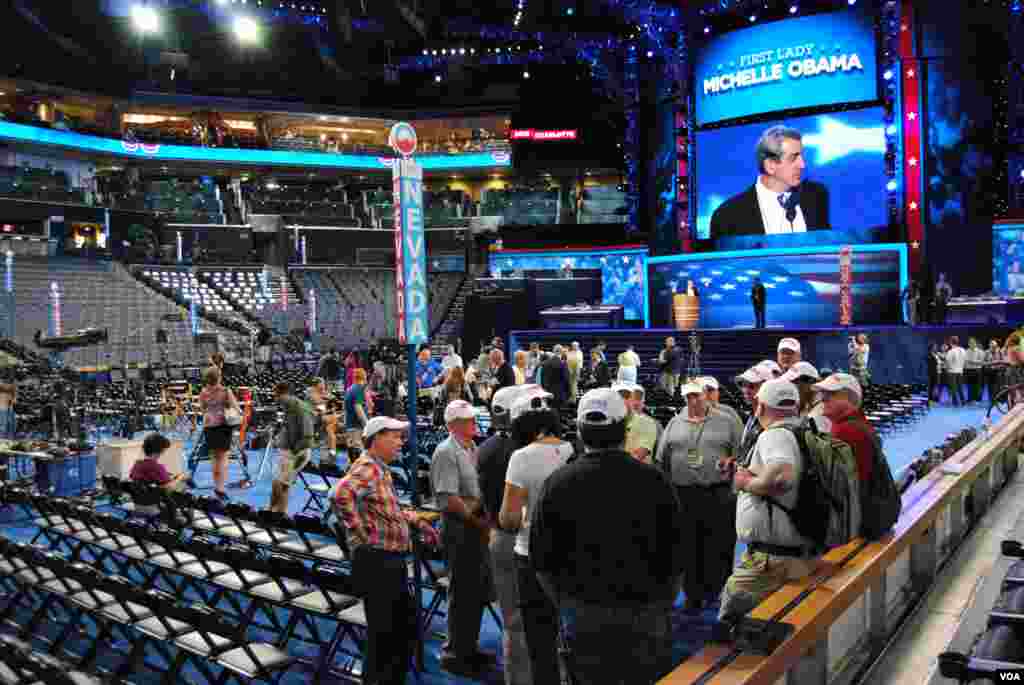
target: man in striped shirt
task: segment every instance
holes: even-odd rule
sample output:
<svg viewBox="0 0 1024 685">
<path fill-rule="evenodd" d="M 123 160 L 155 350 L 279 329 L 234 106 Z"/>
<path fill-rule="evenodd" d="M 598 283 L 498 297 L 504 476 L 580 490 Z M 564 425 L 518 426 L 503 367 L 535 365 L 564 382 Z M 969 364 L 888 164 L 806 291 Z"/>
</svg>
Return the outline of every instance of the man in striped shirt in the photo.
<svg viewBox="0 0 1024 685">
<path fill-rule="evenodd" d="M 411 659 L 416 627 L 415 605 L 408 589 L 406 557 L 412 550 L 410 526 L 415 526 L 427 545 L 438 545 L 438 532 L 412 512 L 401 509 L 393 484 L 389 466 L 399 455 L 409 424 L 387 417 L 373 417 L 363 429 L 365 451 L 337 484 L 332 503 L 335 513 L 346 529 L 352 560 L 353 580 L 364 601 L 368 636 L 365 657 L 363 682 L 369 685 L 404 684 Z"/>
</svg>

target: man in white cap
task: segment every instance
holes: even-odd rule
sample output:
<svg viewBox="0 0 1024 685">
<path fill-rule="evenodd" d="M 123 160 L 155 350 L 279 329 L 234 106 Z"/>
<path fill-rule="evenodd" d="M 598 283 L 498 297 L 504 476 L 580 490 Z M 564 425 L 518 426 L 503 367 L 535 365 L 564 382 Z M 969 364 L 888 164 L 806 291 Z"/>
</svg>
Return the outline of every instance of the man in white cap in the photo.
<svg viewBox="0 0 1024 685">
<path fill-rule="evenodd" d="M 705 399 L 710 407 L 728 415 L 736 420 L 742 429 L 743 421 L 737 410 L 730 406 L 720 402 L 720 386 L 717 380 L 711 376 L 705 376 L 697 379 L 696 382 L 704 388 Z"/>
<path fill-rule="evenodd" d="M 813 572 L 817 560 L 810 551 L 813 543 L 800 535 L 788 514 L 782 508 L 769 504 L 768 497 L 790 510 L 796 508 L 799 482 L 805 462 L 793 430 L 798 424 L 799 390 L 789 381 L 778 379 L 765 382 L 758 390 L 756 416 L 763 429 L 752 452 L 749 463 L 736 469 L 732 484 L 737 493 L 736 529 L 738 539 L 746 544 L 746 550 L 730 576 L 722 593 L 719 619 L 726 626 L 732 626 L 766 597 L 780 588 L 788 581 L 799 579 Z"/>
<path fill-rule="evenodd" d="M 756 415 L 757 405 L 757 394 L 762 384 L 773 379 L 771 373 L 762 366 L 754 366 L 737 376 L 735 380 L 751 410 L 750 416 L 745 424 L 737 457 L 741 461 L 746 460 L 762 429 Z M 724 462 L 723 467 L 728 468 L 731 464 Z"/>
<path fill-rule="evenodd" d="M 489 536 L 490 522 L 484 512 L 477 470 L 477 455 L 474 439 L 477 434 L 476 412 L 466 400 L 455 400 L 445 407 L 444 420 L 450 435 L 434 450 L 430 470 L 431 487 L 442 513 L 443 527 L 442 532 L 450 582 L 447 613 L 448 637 L 441 650 L 441 668 L 454 674 L 475 677 L 493 662 L 493 657 L 479 650 L 479 635 L 484 607 L 492 600 L 485 542 Z"/>
<path fill-rule="evenodd" d="M 415 604 L 409 590 L 407 575 L 407 556 L 412 552 L 410 526 L 416 527 L 428 545 L 437 546 L 438 533 L 425 521 L 411 511 L 403 511 L 394 488 L 389 465 L 398 458 L 409 424 L 391 418 L 378 416 L 369 420 L 363 430 L 364 451 L 336 486 L 332 499 L 332 509 L 346 530 L 352 561 L 352 579 L 364 602 L 367 625 L 367 642 L 363 678 L 366 683 L 405 683 L 416 637 Z"/>
<path fill-rule="evenodd" d="M 657 422 L 643 411 L 645 392 L 642 386 L 635 383 L 619 382 L 614 384 L 611 389 L 618 393 L 626 404 L 628 413 L 627 424 L 626 451 L 642 462 L 651 463 L 655 446 L 658 438 L 658 427 Z"/>
<path fill-rule="evenodd" d="M 683 520 L 687 553 L 684 580 L 687 613 L 700 611 L 706 603 L 717 598 L 730 574 L 735 558 L 735 498 L 730 488 L 732 481 L 728 469 L 718 467 L 720 463 L 734 461 L 741 442 L 742 426 L 739 420 L 713 409 L 706 403 L 704 389 L 699 383 L 687 383 L 680 388 L 687 405 L 668 425 L 658 449 L 658 461 L 676 489 L 684 511 Z"/>
<path fill-rule="evenodd" d="M 787 371 L 796 363 L 802 360 L 801 346 L 800 342 L 794 338 L 788 337 L 783 339 L 778 343 L 777 354 L 777 361 L 783 372 Z"/>
<path fill-rule="evenodd" d="M 529 656 L 520 606 L 514 550 L 516 535 L 499 529 L 498 522 L 504 496 L 505 480 L 511 456 L 518 446 L 511 434 L 511 408 L 520 397 L 532 392 L 542 391 L 539 385 L 520 385 L 501 389 L 494 394 L 491 404 L 491 424 L 495 431 L 478 449 L 478 474 L 484 509 L 492 525 L 489 543 L 490 560 L 496 597 L 503 620 L 502 642 L 505 685 L 532 685 Z"/>
<path fill-rule="evenodd" d="M 532 510 L 529 547 L 531 560 L 540 580 L 563 614 L 567 667 L 576 683 L 653 683 L 672 667 L 671 606 L 677 596 L 685 555 L 682 525 L 683 512 L 673 488 L 656 468 L 640 463 L 624 451 L 628 410 L 619 394 L 610 388 L 598 388 L 585 393 L 578 406 L 578 430 L 586 453 L 549 475 Z M 609 506 L 610 502 L 621 501 L 625 492 L 643 493 L 626 507 Z"/>
<path fill-rule="evenodd" d="M 831 421 L 824 414 L 824 406 L 818 397 L 818 393 L 814 385 L 821 380 L 818 370 L 811 364 L 804 361 L 795 363 L 782 377 L 795 385 L 800 393 L 800 402 L 799 413 L 802 418 L 812 419 L 819 433 L 829 433 L 831 429 Z"/>
<path fill-rule="evenodd" d="M 814 389 L 821 393 L 823 414 L 831 423 L 831 435 L 836 438 L 850 445 L 857 460 L 859 481 L 863 484 L 868 483 L 871 477 L 878 443 L 875 431 L 861 410 L 862 388 L 857 378 L 848 373 L 834 373 L 823 381 L 814 385 Z"/>
</svg>

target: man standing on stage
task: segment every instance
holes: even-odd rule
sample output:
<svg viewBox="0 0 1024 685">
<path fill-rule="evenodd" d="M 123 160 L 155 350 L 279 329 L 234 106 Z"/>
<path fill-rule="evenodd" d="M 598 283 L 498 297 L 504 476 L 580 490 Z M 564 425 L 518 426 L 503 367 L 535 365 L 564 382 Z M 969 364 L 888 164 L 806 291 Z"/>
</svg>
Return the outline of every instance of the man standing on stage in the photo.
<svg viewBox="0 0 1024 685">
<path fill-rule="evenodd" d="M 437 546 L 437 532 L 413 513 L 401 510 L 389 467 L 400 455 L 404 434 L 410 424 L 386 417 L 374 417 L 362 429 L 366 450 L 337 484 L 331 507 L 346 529 L 351 553 L 353 582 L 363 598 L 367 623 L 367 639 L 363 677 L 365 682 L 397 685 L 405 682 L 413 652 L 416 611 L 407 580 L 407 555 L 412 551 L 410 526 L 417 526 L 428 546 Z"/>
<path fill-rule="evenodd" d="M 659 356 L 659 364 L 661 368 L 661 385 L 670 397 L 674 397 L 681 376 L 683 360 L 682 355 L 673 337 L 668 337 L 665 341 L 665 347 L 661 352 Z"/>
<path fill-rule="evenodd" d="M 766 289 L 759 277 L 755 277 L 750 294 L 750 298 L 754 309 L 755 319 L 755 328 L 766 328 L 766 322 L 765 310 L 766 306 Z"/>
</svg>

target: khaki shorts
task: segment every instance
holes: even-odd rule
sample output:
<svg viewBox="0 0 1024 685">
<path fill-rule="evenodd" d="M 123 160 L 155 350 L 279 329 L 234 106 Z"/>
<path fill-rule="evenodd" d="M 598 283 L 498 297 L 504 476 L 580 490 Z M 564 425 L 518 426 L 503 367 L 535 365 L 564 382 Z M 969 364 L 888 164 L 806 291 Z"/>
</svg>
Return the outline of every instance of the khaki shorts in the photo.
<svg viewBox="0 0 1024 685">
<path fill-rule="evenodd" d="M 295 482 L 299 473 L 309 461 L 310 457 L 310 450 L 303 450 L 294 454 L 288 450 L 281 449 L 279 454 L 277 470 L 274 481 L 290 486 Z"/>
<path fill-rule="evenodd" d="M 762 552 L 752 553 L 746 550 L 722 589 L 719 620 L 737 620 L 751 611 L 767 597 L 781 588 L 789 581 L 796 580 L 807 576 L 814 572 L 817 562 L 816 558 L 801 558 L 772 555 Z"/>
</svg>

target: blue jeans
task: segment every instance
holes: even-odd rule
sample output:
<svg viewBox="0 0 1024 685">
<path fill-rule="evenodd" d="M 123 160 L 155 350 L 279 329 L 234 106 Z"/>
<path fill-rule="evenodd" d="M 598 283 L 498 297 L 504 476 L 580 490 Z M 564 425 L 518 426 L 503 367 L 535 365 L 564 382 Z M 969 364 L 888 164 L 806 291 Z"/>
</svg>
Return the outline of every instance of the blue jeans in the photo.
<svg viewBox="0 0 1024 685">
<path fill-rule="evenodd" d="M 8 438 L 12 438 L 15 436 L 16 426 L 16 416 L 14 408 L 10 409 L 0 409 L 0 437 Z"/>
</svg>

